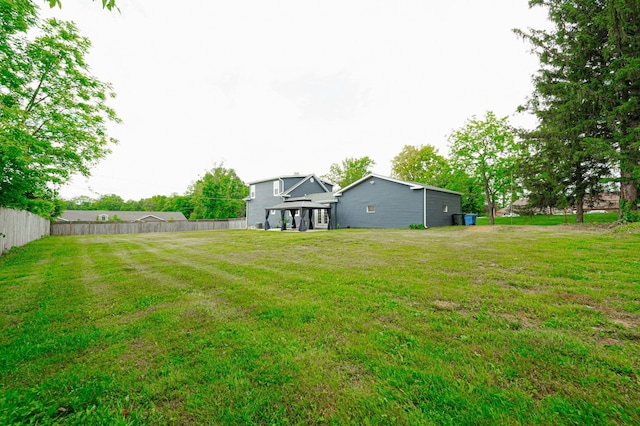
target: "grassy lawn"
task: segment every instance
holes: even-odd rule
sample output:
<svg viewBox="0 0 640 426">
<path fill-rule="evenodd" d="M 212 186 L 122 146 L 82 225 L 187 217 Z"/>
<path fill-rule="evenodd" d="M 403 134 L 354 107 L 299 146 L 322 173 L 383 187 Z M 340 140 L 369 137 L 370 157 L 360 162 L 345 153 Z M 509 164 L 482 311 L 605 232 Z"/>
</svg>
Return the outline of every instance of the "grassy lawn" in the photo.
<svg viewBox="0 0 640 426">
<path fill-rule="evenodd" d="M 567 214 L 566 217 L 563 215 L 540 215 L 528 216 L 506 217 L 500 216 L 495 218 L 495 225 L 516 225 L 539 226 L 547 226 L 567 224 L 576 224 L 576 214 Z M 618 220 L 618 212 L 604 213 L 584 214 L 584 224 L 597 224 L 612 223 Z M 489 221 L 488 217 L 477 217 L 477 225 L 488 225 Z"/>
<path fill-rule="evenodd" d="M 254 231 L 212 231 L 187 233 L 45 238 L 0 257 L 0 424 L 391 424 L 640 424 L 640 228 L 631 225 L 615 228 L 587 225 L 542 227 L 484 226 L 413 230 L 345 230 L 309 233 L 289 233 Z"/>
</svg>

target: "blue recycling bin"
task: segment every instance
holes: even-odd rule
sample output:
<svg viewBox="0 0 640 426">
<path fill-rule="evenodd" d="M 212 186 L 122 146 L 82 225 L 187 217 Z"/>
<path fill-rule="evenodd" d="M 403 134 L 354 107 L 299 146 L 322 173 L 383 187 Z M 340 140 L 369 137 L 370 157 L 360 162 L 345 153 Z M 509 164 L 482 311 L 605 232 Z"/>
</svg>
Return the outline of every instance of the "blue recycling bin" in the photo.
<svg viewBox="0 0 640 426">
<path fill-rule="evenodd" d="M 464 220 L 465 226 L 476 225 L 476 222 L 477 214 L 464 214 Z"/>
</svg>

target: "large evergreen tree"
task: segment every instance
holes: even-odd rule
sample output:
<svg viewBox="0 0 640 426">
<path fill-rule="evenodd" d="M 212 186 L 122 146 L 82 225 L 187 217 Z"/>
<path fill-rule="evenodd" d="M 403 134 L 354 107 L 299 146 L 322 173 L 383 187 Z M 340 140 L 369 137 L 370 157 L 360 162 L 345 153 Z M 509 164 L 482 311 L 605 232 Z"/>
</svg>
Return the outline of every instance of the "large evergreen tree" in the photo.
<svg viewBox="0 0 640 426">
<path fill-rule="evenodd" d="M 640 84 L 640 3 L 636 0 L 530 0 L 530 6 L 547 6 L 552 28 L 546 30 L 516 31 L 530 42 L 540 61 L 540 68 L 534 77 L 535 91 L 527 106 L 540 120 L 539 127 L 525 136 L 524 152 L 527 157 L 521 169 L 529 190 L 537 193 L 531 198 L 556 203 L 568 202 L 575 205 L 578 211 L 577 220 L 582 222 L 582 208 L 587 197 L 595 198 L 603 181 L 612 178 L 613 169 L 618 169 L 623 209 L 632 217 L 638 208 L 637 190 L 640 167 L 639 133 L 640 107 L 638 100 Z M 541 195 L 542 190 L 554 190 L 555 196 Z"/>
</svg>

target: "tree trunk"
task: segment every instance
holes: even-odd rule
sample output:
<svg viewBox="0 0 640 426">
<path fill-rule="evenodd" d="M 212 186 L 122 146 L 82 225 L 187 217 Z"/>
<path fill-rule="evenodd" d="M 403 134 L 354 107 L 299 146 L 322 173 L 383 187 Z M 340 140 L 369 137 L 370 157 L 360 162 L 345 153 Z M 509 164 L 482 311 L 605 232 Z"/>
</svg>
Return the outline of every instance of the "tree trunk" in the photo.
<svg viewBox="0 0 640 426">
<path fill-rule="evenodd" d="M 637 137 L 632 143 L 628 143 L 621 148 L 623 157 L 620 166 L 621 171 L 620 174 L 620 202 L 619 219 L 622 219 L 625 212 L 638 212 L 638 181 L 634 176 L 634 170 L 640 167 L 640 153 L 637 147 Z M 640 118 L 634 117 L 630 122 L 630 128 L 634 129 L 640 127 Z"/>
<path fill-rule="evenodd" d="M 631 173 L 626 171 L 621 171 L 620 194 L 620 202 L 619 219 L 622 219 L 625 211 L 638 211 L 638 184 L 637 180 L 633 179 Z"/>
<path fill-rule="evenodd" d="M 487 175 L 483 176 L 484 184 L 485 197 L 486 197 L 488 213 L 489 217 L 490 225 L 494 225 L 494 218 L 495 204 L 494 200 L 491 196 L 491 194 L 489 188 L 489 183 L 487 177 L 485 176 Z"/>
<path fill-rule="evenodd" d="M 584 196 L 580 196 L 576 198 L 576 223 L 584 223 Z"/>
</svg>

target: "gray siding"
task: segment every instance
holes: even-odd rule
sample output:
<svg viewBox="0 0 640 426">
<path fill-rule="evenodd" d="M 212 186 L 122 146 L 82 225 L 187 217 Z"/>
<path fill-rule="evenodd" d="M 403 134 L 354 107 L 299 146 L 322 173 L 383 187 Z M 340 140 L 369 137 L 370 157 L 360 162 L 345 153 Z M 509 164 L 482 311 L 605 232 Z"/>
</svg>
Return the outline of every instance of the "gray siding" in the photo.
<svg viewBox="0 0 640 426">
<path fill-rule="evenodd" d="M 323 193 L 326 191 L 322 187 L 318 182 L 318 181 L 314 179 L 314 182 L 306 181 L 303 183 L 289 194 L 292 197 L 304 197 L 305 195 L 319 193 Z"/>
<path fill-rule="evenodd" d="M 336 208 L 337 223 L 340 227 L 365 228 L 405 228 L 412 224 L 423 224 L 423 203 L 424 191 L 411 189 L 406 185 L 373 177 L 372 178 L 344 192 L 342 196 L 338 197 L 338 202 Z M 375 206 L 375 213 L 367 213 L 367 206 Z"/>
<path fill-rule="evenodd" d="M 273 180 L 255 184 L 255 198 L 247 201 L 247 210 L 246 214 L 248 227 L 256 226 L 258 223 L 263 224 L 265 220 L 265 209 L 282 202 L 282 197 L 273 195 Z M 275 218 L 279 219 L 280 217 L 279 212 L 275 215 L 270 215 L 269 220 L 271 225 L 274 226 L 273 219 Z"/>
<path fill-rule="evenodd" d="M 430 227 L 447 226 L 452 225 L 453 221 L 452 214 L 461 214 L 461 197 L 460 195 L 431 190 L 427 190 L 427 226 Z M 447 212 L 444 212 L 444 206 L 447 206 Z"/>
<path fill-rule="evenodd" d="M 247 209 L 246 214 L 248 227 L 255 227 L 259 224 L 264 225 L 266 209 L 284 201 L 283 197 L 273 195 L 273 181 L 278 180 L 283 182 L 281 189 L 284 193 L 309 176 L 296 176 L 294 177 L 288 177 L 255 183 L 255 198 L 247 201 Z M 326 192 L 314 177 L 314 182 L 306 181 L 290 193 L 288 198 L 302 197 L 308 194 L 321 193 Z M 281 214 L 278 210 L 275 215 L 269 215 L 269 222 L 272 227 L 277 226 L 281 218 Z M 285 217 L 291 222 L 290 213 L 286 210 Z M 300 220 L 296 218 L 297 224 Z"/>
</svg>

